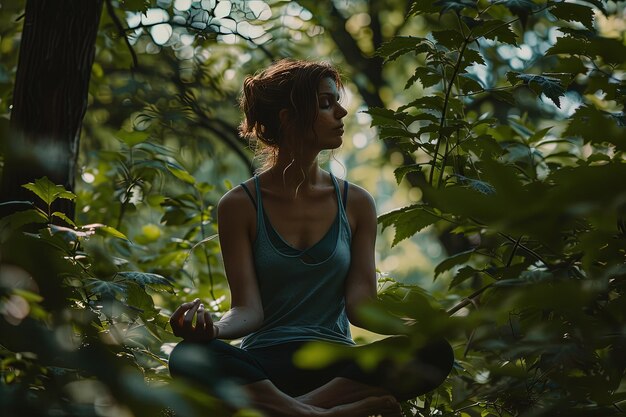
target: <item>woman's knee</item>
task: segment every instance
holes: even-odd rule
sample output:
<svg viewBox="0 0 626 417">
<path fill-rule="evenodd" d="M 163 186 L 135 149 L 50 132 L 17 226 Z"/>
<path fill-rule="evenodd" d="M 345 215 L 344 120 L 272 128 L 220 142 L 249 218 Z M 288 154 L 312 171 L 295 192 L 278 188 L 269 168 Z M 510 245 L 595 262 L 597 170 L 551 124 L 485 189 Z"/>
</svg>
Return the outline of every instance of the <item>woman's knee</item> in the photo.
<svg viewBox="0 0 626 417">
<path fill-rule="evenodd" d="M 213 367 L 213 360 L 210 347 L 206 344 L 195 343 L 186 341 L 182 341 L 176 345 L 170 354 L 168 366 L 172 377 L 186 377 L 194 379 L 202 379 L 211 374 Z"/>
<path fill-rule="evenodd" d="M 429 391 L 436 388 L 443 383 L 450 373 L 454 365 L 454 353 L 452 348 L 448 341 L 442 338 L 428 343 L 417 351 L 417 359 L 427 368 L 427 390 Z"/>
</svg>

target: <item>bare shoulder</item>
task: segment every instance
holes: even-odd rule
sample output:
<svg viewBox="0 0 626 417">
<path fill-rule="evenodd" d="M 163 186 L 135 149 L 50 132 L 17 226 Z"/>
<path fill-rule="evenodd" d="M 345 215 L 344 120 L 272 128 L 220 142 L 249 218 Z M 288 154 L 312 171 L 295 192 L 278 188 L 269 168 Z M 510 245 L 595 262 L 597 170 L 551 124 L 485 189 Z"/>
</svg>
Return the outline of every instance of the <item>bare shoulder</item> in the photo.
<svg viewBox="0 0 626 417">
<path fill-rule="evenodd" d="M 235 217 L 242 219 L 253 217 L 255 212 L 255 207 L 249 196 L 247 194 L 243 187 L 239 186 L 236 186 L 224 194 L 221 198 L 218 204 L 218 216 L 224 220 Z M 254 197 L 254 187 L 250 187 L 250 183 L 254 184 L 253 180 L 251 179 L 244 182 Z"/>
<path fill-rule="evenodd" d="M 367 190 L 355 184 L 351 183 L 349 185 L 346 209 L 347 214 L 351 229 L 353 234 L 362 229 L 375 231 L 377 222 L 376 208 L 374 199 Z"/>
<path fill-rule="evenodd" d="M 351 182 L 349 185 L 347 206 L 349 210 L 352 208 L 357 211 L 366 210 L 375 212 L 376 210 L 375 201 L 369 192 L 365 189 Z"/>
</svg>

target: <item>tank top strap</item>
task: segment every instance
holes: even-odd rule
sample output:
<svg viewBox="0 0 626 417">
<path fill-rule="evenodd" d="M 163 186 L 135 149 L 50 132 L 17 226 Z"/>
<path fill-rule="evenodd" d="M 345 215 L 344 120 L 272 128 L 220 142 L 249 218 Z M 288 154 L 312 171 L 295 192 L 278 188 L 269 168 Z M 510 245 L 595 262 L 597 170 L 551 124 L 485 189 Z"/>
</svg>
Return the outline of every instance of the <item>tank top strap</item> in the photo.
<svg viewBox="0 0 626 417">
<path fill-rule="evenodd" d="M 344 188 L 344 197 L 342 198 L 339 185 L 337 180 L 335 176 L 331 172 L 330 174 L 335 190 L 336 196 L 338 203 L 338 207 L 340 222 L 342 228 L 347 231 L 349 237 L 351 233 L 346 211 L 345 210 L 345 206 L 346 202 L 344 200 L 347 195 Z M 346 188 L 348 186 L 347 181 L 345 185 Z"/>
<path fill-rule="evenodd" d="M 257 231 L 262 229 L 261 228 L 265 229 L 265 223 L 264 219 L 265 219 L 263 206 L 262 201 L 262 196 L 260 187 L 259 176 L 255 174 L 254 179 L 256 193 L 257 221 Z"/>
<path fill-rule="evenodd" d="M 240 185 L 245 192 L 248 196 L 253 206 L 254 206 L 255 210 L 257 210 L 257 204 L 251 193 L 249 189 L 245 184 L 246 183 L 241 183 Z"/>
</svg>

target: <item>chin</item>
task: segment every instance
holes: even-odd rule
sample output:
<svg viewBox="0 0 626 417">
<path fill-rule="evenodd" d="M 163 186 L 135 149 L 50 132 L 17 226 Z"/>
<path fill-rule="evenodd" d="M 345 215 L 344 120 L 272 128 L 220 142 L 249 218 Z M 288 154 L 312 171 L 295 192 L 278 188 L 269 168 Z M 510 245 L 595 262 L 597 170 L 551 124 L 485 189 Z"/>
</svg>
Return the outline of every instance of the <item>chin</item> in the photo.
<svg viewBox="0 0 626 417">
<path fill-rule="evenodd" d="M 328 144 L 330 145 L 326 147 L 326 149 L 331 150 L 337 149 L 341 147 L 343 145 L 343 141 L 341 140 L 336 143 Z"/>
</svg>

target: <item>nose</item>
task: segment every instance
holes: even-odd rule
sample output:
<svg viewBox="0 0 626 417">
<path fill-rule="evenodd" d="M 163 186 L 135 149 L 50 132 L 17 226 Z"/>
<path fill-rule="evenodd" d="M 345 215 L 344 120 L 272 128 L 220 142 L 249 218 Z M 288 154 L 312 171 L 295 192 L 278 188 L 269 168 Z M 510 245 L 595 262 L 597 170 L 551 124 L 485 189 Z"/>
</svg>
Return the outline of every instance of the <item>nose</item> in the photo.
<svg viewBox="0 0 626 417">
<path fill-rule="evenodd" d="M 336 111 L 335 114 L 338 119 L 340 119 L 346 116 L 348 112 L 347 111 L 341 104 L 337 103 Z"/>
</svg>

